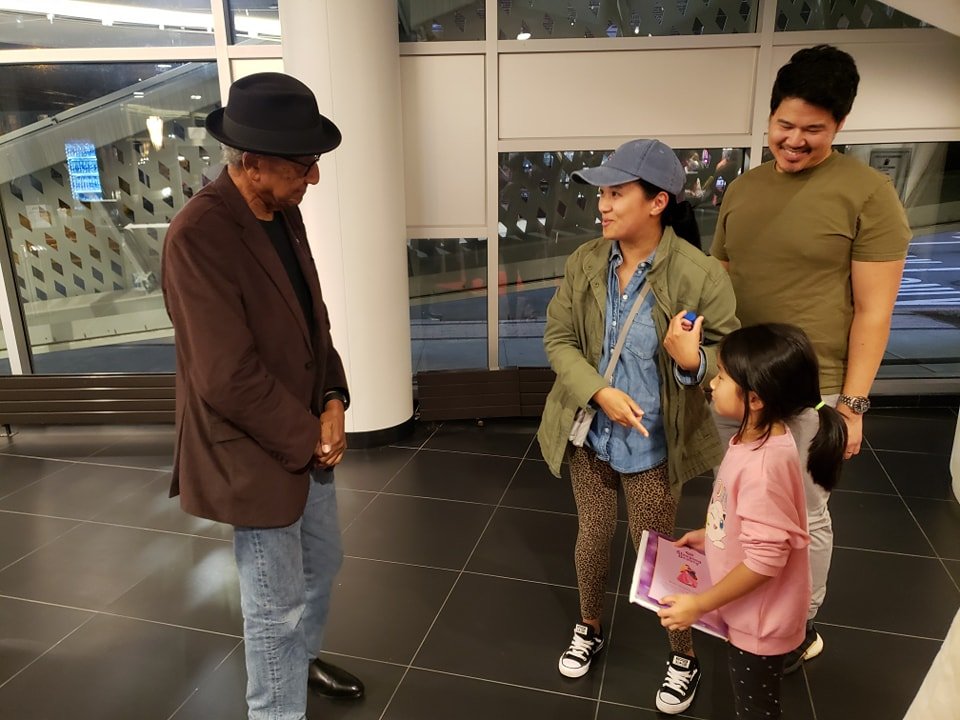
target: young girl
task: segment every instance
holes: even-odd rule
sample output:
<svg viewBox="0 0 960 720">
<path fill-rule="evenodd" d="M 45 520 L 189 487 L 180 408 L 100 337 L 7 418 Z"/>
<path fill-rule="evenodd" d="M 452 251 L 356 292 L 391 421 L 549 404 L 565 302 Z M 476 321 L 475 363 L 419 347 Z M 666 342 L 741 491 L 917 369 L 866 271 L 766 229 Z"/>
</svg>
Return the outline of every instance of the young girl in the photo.
<svg viewBox="0 0 960 720">
<path fill-rule="evenodd" d="M 671 630 L 685 629 L 705 613 L 717 608 L 728 626 L 730 668 L 738 718 L 770 720 L 781 717 L 780 692 L 784 655 L 794 649 L 804 637 L 811 589 L 804 489 L 797 447 L 786 422 L 813 407 L 819 414 L 819 429 L 810 447 L 808 469 L 816 483 L 829 490 L 837 480 L 846 444 L 846 425 L 837 411 L 820 401 L 817 358 L 808 337 L 798 327 L 782 324 L 764 324 L 741 329 L 726 337 L 720 344 L 717 375 L 711 383 L 716 412 L 741 424 L 717 473 L 710 505 L 710 526 L 687 533 L 676 543 L 705 551 L 714 587 L 702 593 L 674 595 L 661 599 L 668 607 L 659 612 L 663 626 Z"/>
</svg>

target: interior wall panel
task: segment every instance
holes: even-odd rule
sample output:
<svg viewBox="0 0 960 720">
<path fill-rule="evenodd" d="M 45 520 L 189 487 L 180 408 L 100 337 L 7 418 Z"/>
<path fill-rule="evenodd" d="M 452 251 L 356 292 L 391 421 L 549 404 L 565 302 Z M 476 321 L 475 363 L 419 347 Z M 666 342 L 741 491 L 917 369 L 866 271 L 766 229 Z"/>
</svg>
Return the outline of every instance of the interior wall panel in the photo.
<svg viewBox="0 0 960 720">
<path fill-rule="evenodd" d="M 499 72 L 500 139 L 566 137 L 668 136 L 738 133 L 750 133 L 757 47 L 740 48 L 501 54 Z"/>
<path fill-rule="evenodd" d="M 409 56 L 400 58 L 407 225 L 411 227 L 485 226 L 485 172 L 484 57 L 477 55 L 447 55 L 443 56 Z"/>
</svg>

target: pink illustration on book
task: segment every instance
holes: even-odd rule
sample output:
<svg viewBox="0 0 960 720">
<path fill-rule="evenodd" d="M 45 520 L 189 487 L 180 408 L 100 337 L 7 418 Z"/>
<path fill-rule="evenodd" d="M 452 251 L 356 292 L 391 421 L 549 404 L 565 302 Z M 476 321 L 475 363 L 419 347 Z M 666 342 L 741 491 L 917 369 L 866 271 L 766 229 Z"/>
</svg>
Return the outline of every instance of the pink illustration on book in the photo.
<svg viewBox="0 0 960 720">
<path fill-rule="evenodd" d="M 697 588 L 698 582 L 696 572 L 690 568 L 688 564 L 685 563 L 681 565 L 677 580 L 681 583 L 695 589 Z"/>
</svg>

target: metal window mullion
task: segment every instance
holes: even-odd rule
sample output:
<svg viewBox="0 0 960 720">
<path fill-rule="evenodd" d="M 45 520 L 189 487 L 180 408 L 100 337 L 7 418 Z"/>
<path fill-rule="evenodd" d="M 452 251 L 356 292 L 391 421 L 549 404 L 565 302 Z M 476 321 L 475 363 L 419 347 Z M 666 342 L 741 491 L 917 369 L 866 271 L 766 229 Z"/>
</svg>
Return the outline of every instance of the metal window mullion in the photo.
<svg viewBox="0 0 960 720">
<path fill-rule="evenodd" d="M 0 250 L 0 318 L 12 375 L 30 375 L 34 372 L 22 302 L 19 293 L 10 240 L 6 235 L 7 224 L 2 204 L 0 202 L 0 225 L 3 229 L 3 246 Z"/>
<path fill-rule="evenodd" d="M 499 234 L 498 229 L 499 215 L 498 186 L 499 94 L 498 71 L 498 5 L 496 0 L 485 0 L 485 59 L 486 191 L 485 206 L 487 214 L 487 271 L 488 369 L 493 370 L 499 369 Z"/>
<path fill-rule="evenodd" d="M 218 78 L 221 96 L 221 103 L 224 107 L 228 101 L 229 89 L 232 82 L 232 68 L 229 53 L 230 38 L 228 28 L 228 15 L 229 11 L 228 0 L 211 0 L 211 8 L 213 24 L 215 45 L 215 53 L 218 72 Z"/>
<path fill-rule="evenodd" d="M 750 167 L 756 167 L 760 162 L 765 141 L 765 133 L 769 111 L 769 94 L 774 75 L 773 62 L 773 49 L 776 27 L 777 0 L 760 0 L 758 21 L 757 25 L 760 41 L 755 72 L 754 89 L 754 105 L 752 118 L 750 152 Z"/>
</svg>

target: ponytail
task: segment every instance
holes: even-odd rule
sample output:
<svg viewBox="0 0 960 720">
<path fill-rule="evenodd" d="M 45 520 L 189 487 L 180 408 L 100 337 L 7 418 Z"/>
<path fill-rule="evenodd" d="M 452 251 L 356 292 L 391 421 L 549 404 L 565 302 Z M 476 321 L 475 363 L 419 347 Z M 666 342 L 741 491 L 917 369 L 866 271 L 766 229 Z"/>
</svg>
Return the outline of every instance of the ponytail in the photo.
<svg viewBox="0 0 960 720">
<path fill-rule="evenodd" d="M 642 187 L 647 198 L 651 199 L 661 192 L 665 192 L 668 197 L 668 203 L 661 216 L 661 226 L 671 226 L 677 235 L 698 249 L 702 249 L 700 231 L 694 214 L 692 205 L 687 201 L 678 202 L 677 196 L 665 190 L 642 179 L 636 180 Z"/>
<path fill-rule="evenodd" d="M 838 482 L 847 442 L 847 427 L 843 417 L 836 409 L 821 402 L 818 406 L 819 428 L 809 447 L 807 467 L 814 482 L 830 492 Z"/>
</svg>

